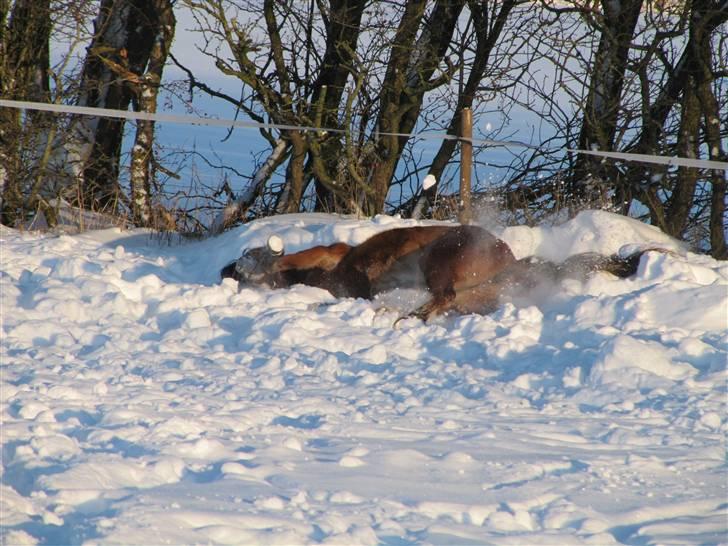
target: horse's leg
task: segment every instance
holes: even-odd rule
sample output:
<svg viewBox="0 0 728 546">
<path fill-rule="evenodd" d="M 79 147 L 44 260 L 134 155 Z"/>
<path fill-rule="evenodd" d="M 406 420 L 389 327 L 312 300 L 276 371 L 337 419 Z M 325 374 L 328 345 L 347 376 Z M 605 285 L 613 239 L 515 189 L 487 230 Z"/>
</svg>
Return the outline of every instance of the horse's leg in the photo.
<svg viewBox="0 0 728 546">
<path fill-rule="evenodd" d="M 450 294 L 438 294 L 437 296 L 433 296 L 428 302 L 422 305 L 404 317 L 402 317 L 398 320 L 411 317 L 418 318 L 424 321 L 428 321 L 430 317 L 442 314 L 452 308 L 452 303 L 455 298 L 455 293 Z"/>
<path fill-rule="evenodd" d="M 276 261 L 275 268 L 278 271 L 285 271 L 295 269 L 309 269 L 318 268 L 327 271 L 334 269 L 346 254 L 350 251 L 352 247 L 345 243 L 336 243 L 326 246 L 317 246 L 294 253 L 282 256 Z"/>
<path fill-rule="evenodd" d="M 435 296 L 431 300 L 410 313 L 407 317 L 415 317 L 425 321 L 432 317 L 454 311 L 459 314 L 468 314 L 472 313 L 483 314 L 488 314 L 496 310 L 499 304 L 501 292 L 503 287 L 501 284 L 488 281 L 479 285 L 463 289 L 447 294 L 442 294 Z"/>
</svg>

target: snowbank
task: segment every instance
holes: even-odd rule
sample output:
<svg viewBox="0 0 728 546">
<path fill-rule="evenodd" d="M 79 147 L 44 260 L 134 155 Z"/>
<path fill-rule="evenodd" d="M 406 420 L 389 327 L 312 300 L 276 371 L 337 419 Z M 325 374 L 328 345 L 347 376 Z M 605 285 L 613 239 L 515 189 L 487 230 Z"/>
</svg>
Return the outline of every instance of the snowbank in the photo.
<svg viewBox="0 0 728 546">
<path fill-rule="evenodd" d="M 141 232 L 103 231 L 74 236 L 44 237 L 2 228 L 1 300 L 2 532 L 4 543 L 145 543 L 344 544 L 487 543 L 521 544 L 714 543 L 726 540 L 725 389 L 728 342 L 728 265 L 688 252 L 654 228 L 604 212 L 588 212 L 557 228 L 507 228 L 500 234 L 519 256 L 534 254 L 557 261 L 580 251 L 616 252 L 623 248 L 658 246 L 675 252 L 646 254 L 634 279 L 618 280 L 601 273 L 586 283 L 564 282 L 557 293 L 537 302 L 506 303 L 492 316 L 445 317 L 428 324 L 409 319 L 392 328 L 398 313 L 363 300 L 337 300 L 322 290 L 301 286 L 275 291 L 218 283 L 218 270 L 246 247 L 262 245 L 272 233 L 283 237 L 288 251 L 339 241 L 357 244 L 378 231 L 416 222 L 381 216 L 370 222 L 319 214 L 291 215 L 262 220 L 206 241 L 172 245 Z M 400 294 L 389 301 L 412 303 L 413 294 Z"/>
</svg>

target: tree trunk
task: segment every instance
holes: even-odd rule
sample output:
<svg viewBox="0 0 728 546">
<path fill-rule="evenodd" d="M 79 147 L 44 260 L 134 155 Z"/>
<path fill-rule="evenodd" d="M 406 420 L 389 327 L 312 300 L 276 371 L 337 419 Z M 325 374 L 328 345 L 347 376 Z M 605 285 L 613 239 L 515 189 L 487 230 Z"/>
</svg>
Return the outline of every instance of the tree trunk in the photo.
<svg viewBox="0 0 728 546">
<path fill-rule="evenodd" d="M 149 57 L 148 67 L 136 89 L 138 110 L 142 112 L 154 113 L 157 109 L 157 100 L 164 67 L 174 35 L 176 21 L 171 0 L 154 0 L 151 16 L 146 22 L 148 32 L 155 36 Z M 154 122 L 150 120 L 138 120 L 134 146 L 132 147 L 130 180 L 133 222 L 139 226 L 150 226 L 153 222 L 151 195 L 151 168 L 153 160 Z"/>
<path fill-rule="evenodd" d="M 712 72 L 712 49 L 711 40 L 716 29 L 728 20 L 728 1 L 695 0 L 691 6 L 688 41 L 682 55 L 672 70 L 666 83 L 654 102 L 644 111 L 641 133 L 636 145 L 628 151 L 636 153 L 664 153 L 659 144 L 666 132 L 665 125 L 672 110 L 680 103 L 684 111 L 697 96 L 704 121 L 704 132 L 710 159 L 725 160 L 720 131 L 720 121 L 719 107 L 712 90 L 715 77 Z M 664 168 L 660 171 L 637 163 L 628 165 L 624 185 L 630 196 L 635 194 L 649 209 L 652 223 L 675 232 L 680 219 L 673 219 L 670 210 L 676 211 L 675 196 L 685 195 L 686 188 L 681 186 L 681 180 L 685 182 L 683 167 L 673 185 Z M 725 172 L 713 171 L 710 177 L 712 185 L 710 218 L 709 222 L 711 253 L 717 257 L 726 256 L 725 229 Z M 674 196 L 666 203 L 659 198 L 659 190 L 665 188 Z M 658 177 L 661 181 L 655 182 Z"/>
<path fill-rule="evenodd" d="M 121 110 L 127 110 L 147 65 L 156 35 L 149 31 L 149 21 L 154 20 L 156 5 L 146 0 L 102 0 L 95 26 L 95 33 L 85 61 L 82 75 L 80 105 Z M 69 148 L 69 159 L 78 163 L 69 167 L 75 168 L 80 180 L 80 206 L 93 210 L 101 210 L 111 213 L 117 212 L 120 191 L 118 176 L 124 121 L 112 118 L 95 118 L 85 117 L 77 121 L 72 143 Z"/>
<path fill-rule="evenodd" d="M 707 145 L 709 158 L 716 161 L 728 161 L 721 136 L 721 123 L 728 123 L 725 117 L 721 120 L 720 106 L 713 91 L 715 76 L 712 71 L 711 60 L 713 56 L 711 36 L 711 31 L 708 26 L 696 37 L 699 44 L 699 65 L 697 87 L 696 91 L 703 117 L 705 141 Z M 715 259 L 728 259 L 728 247 L 726 243 L 726 177 L 728 173 L 718 170 L 711 170 L 709 176 L 711 184 L 711 201 L 709 223 L 710 252 Z M 728 11 L 728 2 L 724 2 L 724 11 Z M 724 12 L 723 17 L 728 17 Z"/>
<path fill-rule="evenodd" d="M 686 227 L 693 200 L 699 174 L 697 168 L 679 167 L 675 185 L 669 199 L 663 225 L 658 226 L 665 232 L 680 239 Z M 699 153 L 700 107 L 696 94 L 696 84 L 695 79 L 691 77 L 690 82 L 686 85 L 682 102 L 682 108 L 680 126 L 677 145 L 678 155 L 682 157 L 697 158 Z"/>
<path fill-rule="evenodd" d="M 367 0 L 331 0 L 326 27 L 326 45 L 319 74 L 313 85 L 311 103 L 313 110 L 321 106 L 320 122 L 325 127 L 339 127 L 339 113 L 342 99 L 346 84 L 355 66 L 353 54 L 357 46 L 363 12 L 367 4 Z M 335 173 L 337 168 L 337 158 L 343 154 L 340 137 L 333 135 L 321 146 L 328 173 Z M 333 207 L 335 202 L 334 190 L 320 178 L 316 177 L 317 208 Z M 290 161 L 295 161 L 293 155 Z M 300 188 L 302 193 L 305 188 Z"/>
<path fill-rule="evenodd" d="M 291 156 L 287 168 L 287 183 L 288 189 L 285 201 L 284 211 L 290 213 L 297 212 L 300 208 L 304 187 L 304 179 L 305 175 L 304 168 L 308 148 L 305 138 L 301 132 L 297 131 L 289 131 L 289 140 L 291 144 Z"/>
<path fill-rule="evenodd" d="M 270 155 L 256 173 L 251 184 L 246 190 L 239 193 L 236 198 L 221 211 L 212 223 L 209 229 L 211 234 L 217 234 L 221 233 L 236 222 L 243 219 L 247 211 L 260 194 L 265 184 L 273 173 L 283 162 L 290 146 L 288 142 L 281 138 L 276 142 Z"/>
<path fill-rule="evenodd" d="M 617 3 L 610 0 L 602 0 L 602 17 L 600 42 L 593 62 L 590 68 L 591 78 L 589 90 L 583 112 L 583 120 L 578 142 L 579 149 L 590 150 L 612 150 L 621 106 L 621 97 L 628 56 L 643 2 L 642 0 L 623 0 Z M 604 198 L 604 192 L 611 189 L 611 181 L 616 180 L 616 172 L 612 163 L 604 163 L 591 156 L 580 154 L 577 158 L 571 177 L 570 188 L 572 196 L 587 205 L 591 205 Z"/>
<path fill-rule="evenodd" d="M 10 13 L 7 1 L 0 2 L 0 95 L 9 99 L 47 102 L 49 98 L 49 44 L 51 28 L 49 0 L 16 0 Z M 30 195 L 32 175 L 21 173 L 19 155 L 21 146 L 32 146 L 32 139 L 24 144 L 25 137 L 38 140 L 44 121 L 49 116 L 38 113 L 29 113 L 22 123 L 19 109 L 1 108 L 0 116 L 0 221 L 5 224 L 12 225 L 37 207 L 37 196 Z"/>
<path fill-rule="evenodd" d="M 724 260 L 728 259 L 728 246 L 726 242 L 726 175 L 724 171 L 713 170 L 711 177 L 712 188 L 711 195 L 711 205 L 709 222 L 710 252 L 714 258 Z M 725 154 L 723 154 L 722 160 L 726 161 Z"/>
<path fill-rule="evenodd" d="M 459 17 L 466 0 L 438 0 L 424 25 L 418 39 L 417 34 L 425 14 L 426 1 L 412 0 L 407 3 L 393 42 L 380 97 L 380 112 L 377 123 L 380 133 L 396 133 L 409 134 L 414 128 L 420 114 L 425 93 L 448 81 L 449 76 L 432 79 L 446 53 Z M 372 166 L 371 181 L 365 211 L 369 214 L 376 214 L 383 210 L 387 194 L 397 165 L 409 137 L 381 134 L 377 142 L 377 160 Z"/>
</svg>

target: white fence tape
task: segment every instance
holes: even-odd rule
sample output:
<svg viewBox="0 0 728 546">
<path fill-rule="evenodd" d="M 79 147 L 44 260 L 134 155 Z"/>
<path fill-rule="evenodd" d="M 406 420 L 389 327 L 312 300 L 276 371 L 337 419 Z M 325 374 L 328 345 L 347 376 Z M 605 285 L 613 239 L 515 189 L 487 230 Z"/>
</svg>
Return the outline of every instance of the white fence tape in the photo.
<svg viewBox="0 0 728 546">
<path fill-rule="evenodd" d="M 124 119 L 223 127 L 228 128 L 232 127 L 266 129 L 290 130 L 344 133 L 344 129 L 291 125 L 240 120 L 198 117 L 194 116 L 140 112 L 89 107 L 0 99 L 0 107 L 5 107 L 100 117 L 108 117 Z M 656 164 L 728 171 L 728 162 L 688 158 L 591 150 L 582 150 L 574 149 L 566 151 L 626 161 L 633 161 Z M 460 137 L 443 133 L 424 132 L 418 133 L 380 133 L 381 136 L 413 137 L 425 139 L 459 140 Z M 536 147 L 522 142 L 481 139 L 471 139 L 472 144 L 500 146 L 508 147 L 513 146 L 535 149 Z"/>
<path fill-rule="evenodd" d="M 571 152 L 597 156 L 614 159 L 628 161 L 634 161 L 673 166 L 691 167 L 707 169 L 728 171 L 728 162 L 723 162 L 710 160 L 696 159 L 673 156 L 660 156 L 618 152 L 579 150 L 567 150 Z"/>
</svg>

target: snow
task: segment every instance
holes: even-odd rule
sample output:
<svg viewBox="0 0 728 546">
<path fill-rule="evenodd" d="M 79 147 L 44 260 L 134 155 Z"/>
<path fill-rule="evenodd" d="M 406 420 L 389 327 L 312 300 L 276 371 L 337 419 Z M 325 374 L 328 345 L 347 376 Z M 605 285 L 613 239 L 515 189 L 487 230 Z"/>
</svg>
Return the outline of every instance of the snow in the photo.
<svg viewBox="0 0 728 546">
<path fill-rule="evenodd" d="M 427 190 L 433 186 L 437 185 L 437 179 L 434 175 L 430 174 L 429 174 L 424 177 L 424 178 L 422 182 L 422 191 Z"/>
<path fill-rule="evenodd" d="M 728 352 L 728 264 L 688 252 L 654 228 L 605 212 L 586 212 L 558 227 L 498 229 L 518 257 L 533 253 L 556 260 L 581 251 L 614 252 L 653 247 L 672 250 L 645 254 L 635 278 L 620 281 L 602 273 L 584 283 L 569 280 L 537 301 L 506 302 L 491 316 L 441 317 L 427 324 L 415 319 L 393 322 L 422 295 L 396 292 L 375 302 L 341 299 L 311 287 L 271 290 L 218 281 L 218 270 L 247 247 L 264 245 L 271 235 L 281 236 L 288 252 L 340 240 L 355 245 L 378 231 L 417 222 L 382 216 L 370 221 L 316 214 L 284 215 L 255 222 L 207 240 L 181 243 L 138 231 L 109 230 L 53 237 L 2 229 L 1 305 L 2 535 L 6 544 L 308 544 L 697 544 L 726 542 L 726 356 Z"/>
</svg>

